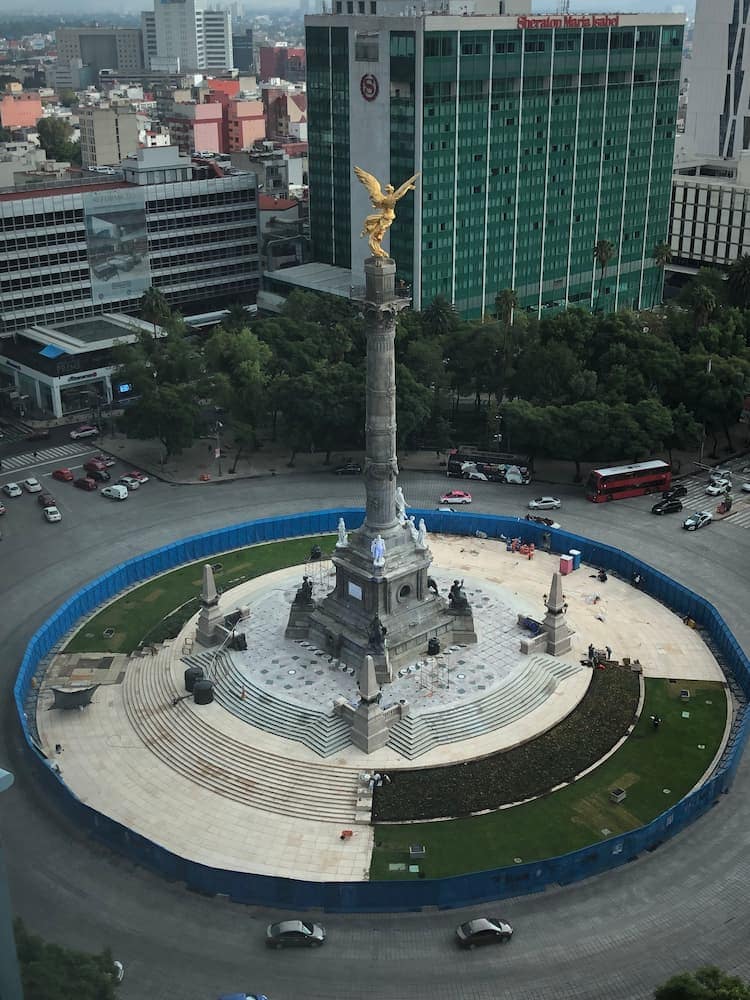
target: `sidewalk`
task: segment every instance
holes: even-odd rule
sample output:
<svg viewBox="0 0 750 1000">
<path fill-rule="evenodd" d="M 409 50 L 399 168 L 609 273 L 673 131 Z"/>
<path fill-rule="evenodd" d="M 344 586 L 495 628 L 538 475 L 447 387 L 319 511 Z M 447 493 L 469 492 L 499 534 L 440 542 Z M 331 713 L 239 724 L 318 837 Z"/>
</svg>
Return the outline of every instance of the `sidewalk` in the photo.
<svg viewBox="0 0 750 1000">
<path fill-rule="evenodd" d="M 99 439 L 100 447 L 134 468 L 143 470 L 164 481 L 182 485 L 207 485 L 240 479 L 313 473 L 332 474 L 333 469 L 350 459 L 364 464 L 364 453 L 348 451 L 331 452 L 331 464 L 325 465 L 325 452 L 297 453 L 294 467 L 289 467 L 290 450 L 270 441 L 252 454 L 240 456 L 235 473 L 229 471 L 234 465 L 236 452 L 231 440 L 222 444 L 222 460 L 215 459 L 213 439 L 201 439 L 177 456 L 172 456 L 162 465 L 163 446 L 157 440 L 143 441 L 118 435 L 114 437 L 104 436 Z M 400 471 L 446 474 L 446 453 L 421 450 L 399 452 Z M 569 461 L 541 458 L 536 460 L 532 482 L 548 485 L 574 484 L 575 464 Z M 697 451 L 672 453 L 676 478 L 696 472 Z M 706 465 L 723 464 L 744 452 L 723 456 L 719 463 L 705 454 L 703 461 Z M 606 466 L 606 462 L 582 463 L 581 470 L 584 482 L 591 468 Z"/>
</svg>

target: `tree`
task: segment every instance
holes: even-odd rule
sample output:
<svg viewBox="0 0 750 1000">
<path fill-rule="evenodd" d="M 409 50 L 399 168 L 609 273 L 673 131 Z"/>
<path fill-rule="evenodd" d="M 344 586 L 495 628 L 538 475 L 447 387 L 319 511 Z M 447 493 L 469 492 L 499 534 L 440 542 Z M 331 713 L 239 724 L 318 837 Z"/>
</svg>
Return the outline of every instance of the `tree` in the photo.
<svg viewBox="0 0 750 1000">
<path fill-rule="evenodd" d="M 672 258 L 672 254 L 670 244 L 666 242 L 658 242 L 655 246 L 652 253 L 652 257 L 660 273 L 660 283 L 661 293 L 658 297 L 658 300 L 661 300 L 663 292 L 663 284 L 664 272 L 666 265 L 670 263 Z"/>
<path fill-rule="evenodd" d="M 128 437 L 148 440 L 156 437 L 164 447 L 164 459 L 181 451 L 192 444 L 200 429 L 200 410 L 196 402 L 194 389 L 189 385 L 165 385 L 145 389 L 136 405 L 127 409 L 122 419 L 124 429 Z"/>
<path fill-rule="evenodd" d="M 71 125 L 66 121 L 60 118 L 49 117 L 40 119 L 37 123 L 37 130 L 41 147 L 45 150 L 49 159 L 74 163 L 81 163 L 80 143 L 72 141 L 73 130 Z"/>
<path fill-rule="evenodd" d="M 715 967 L 708 966 L 697 969 L 694 973 L 683 973 L 672 977 L 654 991 L 654 1000 L 750 1000 L 750 986 L 738 977 L 730 976 Z"/>
<path fill-rule="evenodd" d="M 443 295 L 437 295 L 422 313 L 422 320 L 425 330 L 437 335 L 445 335 L 453 332 L 460 326 L 461 321 L 453 305 Z"/>
<path fill-rule="evenodd" d="M 29 932 L 21 920 L 16 919 L 14 928 L 24 996 L 25 1000 L 115 1000 L 115 985 L 112 956 L 109 949 L 97 954 L 92 954 L 69 950 L 60 946 L 44 942 L 42 938 Z"/>
<path fill-rule="evenodd" d="M 60 104 L 65 107 L 71 108 L 77 105 L 78 101 L 76 94 L 72 89 L 62 89 L 57 96 Z"/>
<path fill-rule="evenodd" d="M 599 306 L 606 270 L 609 263 L 615 253 L 615 246 L 611 241 L 604 239 L 598 239 L 594 247 L 593 254 L 595 263 L 600 269 L 600 280 L 595 309 L 595 313 L 599 311 Z"/>
<path fill-rule="evenodd" d="M 509 353 L 511 334 L 511 328 L 514 312 L 518 306 L 518 295 L 514 289 L 505 288 L 495 298 L 496 317 L 501 322 L 503 331 L 502 368 L 502 383 L 499 388 L 499 398 L 502 399 L 509 379 Z"/>
<path fill-rule="evenodd" d="M 744 254 L 730 266 L 727 276 L 727 286 L 730 303 L 744 309 L 750 308 L 750 254 Z"/>
<path fill-rule="evenodd" d="M 152 323 L 154 327 L 154 334 L 156 334 L 156 327 L 164 324 L 171 318 L 172 313 L 168 303 L 164 295 L 158 288 L 151 286 L 143 292 L 140 301 L 140 312 L 142 317 L 147 321 Z"/>
</svg>

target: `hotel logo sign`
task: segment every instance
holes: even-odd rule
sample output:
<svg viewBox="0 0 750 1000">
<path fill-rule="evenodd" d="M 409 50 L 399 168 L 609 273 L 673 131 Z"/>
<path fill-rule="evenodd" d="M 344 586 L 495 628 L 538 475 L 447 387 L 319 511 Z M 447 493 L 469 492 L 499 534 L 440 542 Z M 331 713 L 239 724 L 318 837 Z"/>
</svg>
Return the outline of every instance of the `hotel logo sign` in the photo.
<svg viewBox="0 0 750 1000">
<path fill-rule="evenodd" d="M 367 102 L 371 102 L 375 100 L 379 93 L 379 85 L 376 75 L 368 73 L 362 76 L 360 83 L 360 91 L 362 96 Z"/>
<path fill-rule="evenodd" d="M 565 15 L 523 16 L 517 17 L 517 29 L 558 29 L 604 28 L 619 27 L 620 15 L 575 14 Z"/>
</svg>

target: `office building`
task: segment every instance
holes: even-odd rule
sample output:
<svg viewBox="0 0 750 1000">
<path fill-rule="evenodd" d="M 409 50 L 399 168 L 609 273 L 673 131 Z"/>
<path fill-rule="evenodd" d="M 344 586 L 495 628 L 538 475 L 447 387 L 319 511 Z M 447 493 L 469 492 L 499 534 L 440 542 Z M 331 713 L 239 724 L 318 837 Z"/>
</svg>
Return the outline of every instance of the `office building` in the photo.
<svg viewBox="0 0 750 1000">
<path fill-rule="evenodd" d="M 255 70 L 254 48 L 253 37 L 253 28 L 247 28 L 242 34 L 233 33 L 233 42 L 232 40 L 234 67 L 242 73 L 248 73 L 253 74 Z"/>
<path fill-rule="evenodd" d="M 742 150 L 750 150 L 750 6 L 746 0 L 696 0 L 692 55 L 686 66 L 689 81 L 688 102 L 684 140 L 685 148 L 698 156 L 737 158 Z"/>
<path fill-rule="evenodd" d="M 63 73 L 70 73 L 71 62 L 75 66 L 78 59 L 81 65 L 89 68 L 92 79 L 96 80 L 100 71 L 106 69 L 131 73 L 141 73 L 144 67 L 142 34 L 138 28 L 92 27 L 57 28 L 55 33 L 57 56 L 55 75 L 56 86 L 60 89 L 75 84 L 73 78 L 68 82 Z"/>
<path fill-rule="evenodd" d="M 124 158 L 137 150 L 139 145 L 139 127 L 135 109 L 129 105 L 118 105 L 112 106 L 101 105 L 97 106 L 83 106 L 78 109 L 82 163 L 83 167 L 119 165 Z"/>
<path fill-rule="evenodd" d="M 537 316 L 573 304 L 607 311 L 626 307 L 647 308 L 661 300 L 662 275 L 652 258 L 655 245 L 667 239 L 684 19 L 676 14 L 529 15 L 529 5 L 511 15 L 491 14 L 489 0 L 471 5 L 442 2 L 440 12 L 420 11 L 395 0 L 334 0 L 334 13 L 306 17 L 310 216 L 314 259 L 351 272 L 351 285 L 360 284 L 368 244 L 359 235 L 363 218 L 372 210 L 365 190 L 352 173 L 355 164 L 394 185 L 419 172 L 418 188 L 400 203 L 390 234 L 390 252 L 398 264 L 398 276 L 412 287 L 415 307 L 424 309 L 436 295 L 446 296 L 466 318 L 492 313 L 497 292 L 514 287 L 521 306 Z M 616 249 L 602 281 L 592 251 L 598 240 L 609 240 Z"/>
<path fill-rule="evenodd" d="M 141 12 L 141 20 L 144 49 L 151 69 L 172 72 L 203 70 L 221 70 L 233 68 L 231 17 L 229 11 L 209 9 L 205 0 L 154 0 L 154 11 Z"/>
<path fill-rule="evenodd" d="M 172 305 L 182 308 L 211 299 L 216 308 L 239 301 L 253 301 L 258 285 L 257 203 L 255 176 L 249 173 L 223 177 L 194 164 L 171 146 L 139 150 L 122 162 L 123 179 L 101 177 L 86 185 L 81 179 L 57 186 L 0 193 L 0 337 L 40 324 L 48 326 L 111 312 L 137 314 L 141 295 L 150 285 L 160 289 Z"/>
</svg>

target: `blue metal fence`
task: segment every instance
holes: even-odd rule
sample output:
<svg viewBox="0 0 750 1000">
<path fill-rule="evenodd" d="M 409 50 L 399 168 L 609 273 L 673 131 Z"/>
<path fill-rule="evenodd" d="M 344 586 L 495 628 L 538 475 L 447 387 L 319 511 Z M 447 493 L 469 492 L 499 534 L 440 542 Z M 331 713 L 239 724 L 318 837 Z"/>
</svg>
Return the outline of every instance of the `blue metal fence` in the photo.
<svg viewBox="0 0 750 1000">
<path fill-rule="evenodd" d="M 41 661 L 77 622 L 129 586 L 187 563 L 255 543 L 335 531 L 340 515 L 351 523 L 363 514 L 361 509 L 319 511 L 277 518 L 266 518 L 190 537 L 119 564 L 71 596 L 31 637 L 15 682 L 14 697 L 27 745 L 39 765 L 40 779 L 64 813 L 94 839 L 167 878 L 185 882 L 188 887 L 209 894 L 223 893 L 238 902 L 292 909 L 317 908 L 333 912 L 409 911 L 428 906 L 447 908 L 541 891 L 553 884 L 568 884 L 629 862 L 646 850 L 653 850 L 711 808 L 730 787 L 750 733 L 750 712 L 741 710 L 719 769 L 707 783 L 643 828 L 566 855 L 533 863 L 440 879 L 351 883 L 319 883 L 215 869 L 180 857 L 89 807 L 74 795 L 39 752 L 26 719 L 25 704 Z M 447 513 L 428 510 L 414 512 L 418 518 L 424 516 L 429 531 L 463 535 L 483 534 L 491 538 L 520 538 L 539 546 L 548 536 L 552 553 L 567 553 L 572 547 L 582 552 L 583 563 L 604 568 L 629 580 L 640 574 L 639 588 L 680 614 L 694 619 L 715 644 L 731 677 L 750 700 L 750 661 L 714 607 L 708 601 L 643 562 L 614 547 L 521 519 L 461 512 Z"/>
</svg>

